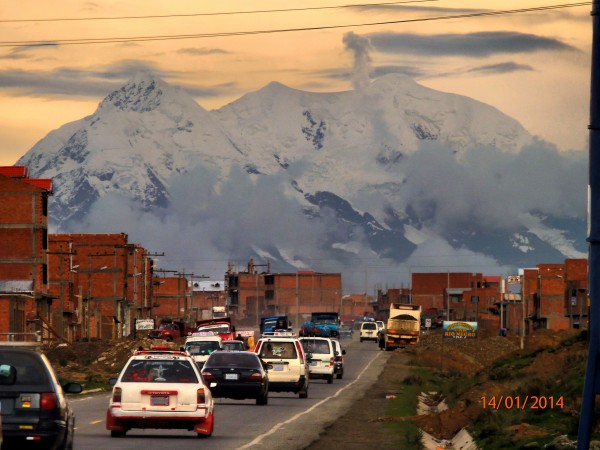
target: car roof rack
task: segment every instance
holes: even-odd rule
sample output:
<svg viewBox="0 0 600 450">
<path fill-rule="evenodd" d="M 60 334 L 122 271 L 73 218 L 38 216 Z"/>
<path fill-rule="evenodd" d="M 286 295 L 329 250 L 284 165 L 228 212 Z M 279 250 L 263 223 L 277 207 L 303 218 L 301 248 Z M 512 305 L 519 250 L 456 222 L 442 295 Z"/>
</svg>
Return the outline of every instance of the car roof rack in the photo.
<svg viewBox="0 0 600 450">
<path fill-rule="evenodd" d="M 275 331 L 273 332 L 263 332 L 262 335 L 264 337 L 288 337 L 293 338 L 297 337 L 296 333 L 291 331 Z"/>
<path fill-rule="evenodd" d="M 7 333 L 0 333 L 0 346 L 5 347 L 16 347 L 38 349 L 42 346 L 41 336 L 41 332 L 23 333 L 19 333 L 9 332 Z"/>
</svg>

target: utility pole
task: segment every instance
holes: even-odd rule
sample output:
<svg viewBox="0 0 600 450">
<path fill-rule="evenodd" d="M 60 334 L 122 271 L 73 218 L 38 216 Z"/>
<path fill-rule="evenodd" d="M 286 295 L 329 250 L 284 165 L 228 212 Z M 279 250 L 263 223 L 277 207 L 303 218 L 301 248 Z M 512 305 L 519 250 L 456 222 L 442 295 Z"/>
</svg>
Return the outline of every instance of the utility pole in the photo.
<svg viewBox="0 0 600 450">
<path fill-rule="evenodd" d="M 65 306 L 64 293 L 63 266 L 63 257 L 66 255 L 73 255 L 77 253 L 69 251 L 59 251 L 57 252 L 47 252 L 46 255 L 58 255 L 59 259 L 59 297 L 60 301 L 59 310 L 59 331 L 58 333 L 61 340 L 64 339 L 64 312 Z M 69 283 L 69 280 L 66 281 Z"/>
<path fill-rule="evenodd" d="M 600 167 L 600 85 L 600 1 L 593 0 L 591 13 L 593 33 L 592 39 L 591 70 L 590 120 L 589 131 L 589 199 L 588 220 L 589 264 L 588 283 L 590 299 L 589 326 L 589 346 L 579 425 L 577 446 L 578 450 L 585 450 L 589 448 L 594 419 L 596 394 L 600 393 L 600 371 L 598 365 L 600 345 L 600 303 L 599 299 L 600 283 L 599 271 L 600 265 L 600 206 L 597 199 L 600 194 L 600 175 L 598 171 Z"/>
</svg>

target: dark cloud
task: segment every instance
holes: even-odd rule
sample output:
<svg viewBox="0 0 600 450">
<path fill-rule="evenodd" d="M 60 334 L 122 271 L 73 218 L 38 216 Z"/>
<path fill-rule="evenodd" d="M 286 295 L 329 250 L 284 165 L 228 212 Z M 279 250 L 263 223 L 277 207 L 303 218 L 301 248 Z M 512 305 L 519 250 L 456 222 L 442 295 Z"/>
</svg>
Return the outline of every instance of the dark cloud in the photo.
<svg viewBox="0 0 600 450">
<path fill-rule="evenodd" d="M 125 60 L 101 69 L 86 69 L 62 68 L 45 72 L 8 69 L 0 71 L 0 90 L 9 91 L 17 95 L 28 96 L 56 96 L 102 98 L 114 90 L 118 89 L 129 79 L 139 71 L 149 71 L 166 80 L 179 78 L 182 74 L 159 69 L 154 64 L 133 60 Z M 222 94 L 224 90 L 232 88 L 230 84 L 209 88 L 200 87 L 178 83 L 183 88 L 192 96 L 202 98 L 216 97 Z"/>
<path fill-rule="evenodd" d="M 192 47 L 194 48 L 183 48 L 178 50 L 177 53 L 182 54 L 187 54 L 189 55 L 200 56 L 218 54 L 226 54 L 230 53 L 222 49 L 216 48 L 198 48 Z"/>
<path fill-rule="evenodd" d="M 490 74 L 509 73 L 513 72 L 528 71 L 532 71 L 534 70 L 530 65 L 514 63 L 515 62 L 505 62 L 496 64 L 486 65 L 469 69 L 467 72 L 475 73 Z"/>
<path fill-rule="evenodd" d="M 514 54 L 525 53 L 530 53 L 538 51 L 578 51 L 577 49 L 556 39 L 531 34 L 503 31 L 481 32 L 463 34 L 451 34 L 423 35 L 408 33 L 396 33 L 390 32 L 374 33 L 366 35 L 375 49 L 383 53 L 405 53 L 426 56 L 457 56 L 478 57 L 510 53 Z"/>
<path fill-rule="evenodd" d="M 425 72 L 418 68 L 409 66 L 385 65 L 375 67 L 371 72 L 371 78 L 376 78 L 392 73 L 397 73 L 406 75 L 412 78 L 418 78 L 427 75 Z"/>
<path fill-rule="evenodd" d="M 6 54 L 0 54 L 0 60 L 16 60 L 31 59 L 35 59 L 39 58 L 39 52 L 35 52 L 36 50 L 45 49 L 55 49 L 59 47 L 59 44 L 50 43 L 45 44 L 36 44 L 14 47 Z"/>
</svg>

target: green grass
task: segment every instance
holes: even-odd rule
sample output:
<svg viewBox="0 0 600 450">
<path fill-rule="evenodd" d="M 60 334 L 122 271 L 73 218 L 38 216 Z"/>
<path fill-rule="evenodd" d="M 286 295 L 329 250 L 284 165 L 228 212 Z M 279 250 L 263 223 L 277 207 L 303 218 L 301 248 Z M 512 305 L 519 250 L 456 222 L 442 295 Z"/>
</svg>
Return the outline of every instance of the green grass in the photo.
<svg viewBox="0 0 600 450">
<path fill-rule="evenodd" d="M 507 448 L 521 449 L 535 442 L 541 447 L 550 442 L 558 435 L 566 434 L 572 439 L 576 439 L 585 371 L 586 356 L 579 349 L 578 353 L 572 353 L 567 356 L 559 376 L 555 378 L 532 378 L 523 371 L 533 363 L 542 350 L 506 358 L 495 363 L 488 371 L 469 378 L 458 372 L 437 372 L 430 368 L 420 366 L 417 360 L 410 361 L 411 375 L 398 382 L 398 394 L 395 399 L 391 399 L 386 414 L 390 417 L 404 417 L 416 414 L 417 396 L 422 392 L 436 391 L 444 395 L 449 406 L 454 406 L 471 388 L 485 381 L 508 382 L 514 386 L 519 386 L 512 392 L 504 392 L 504 395 L 519 396 L 522 401 L 528 395 L 548 398 L 552 396 L 555 404 L 551 409 L 549 400 L 546 408 L 533 409 L 529 406 L 522 409 L 501 407 L 497 410 L 490 408 L 482 409 L 480 417 L 468 428 L 479 447 L 488 450 L 503 450 Z M 420 433 L 416 425 L 408 420 L 401 422 L 390 422 L 386 424 L 399 437 L 399 448 L 411 450 L 421 450 Z M 531 437 L 515 442 L 512 435 L 507 429 L 512 425 L 520 425 L 525 423 L 544 431 L 547 435 Z M 576 335 L 545 351 L 552 353 L 558 352 L 582 341 L 582 336 Z M 594 433 L 591 439 L 599 439 L 599 433 Z M 563 406 L 558 405 L 558 399 L 562 399 Z M 600 418 L 600 406 L 597 414 Z"/>
</svg>

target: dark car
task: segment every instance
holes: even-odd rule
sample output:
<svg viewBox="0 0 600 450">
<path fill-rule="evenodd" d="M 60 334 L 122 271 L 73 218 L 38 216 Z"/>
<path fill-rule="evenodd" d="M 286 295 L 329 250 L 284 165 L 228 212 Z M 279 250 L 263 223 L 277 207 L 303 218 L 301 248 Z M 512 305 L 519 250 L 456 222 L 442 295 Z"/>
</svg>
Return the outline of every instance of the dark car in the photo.
<svg viewBox="0 0 600 450">
<path fill-rule="evenodd" d="M 80 393 L 83 387 L 76 383 L 68 383 L 61 386 L 53 369 L 46 356 L 32 349 L 23 346 L 15 347 L 0 344 L 0 390 L 2 450 L 28 448 L 37 448 L 47 450 L 70 450 L 73 446 L 75 419 L 74 414 L 65 395 L 67 393 Z"/>
<path fill-rule="evenodd" d="M 246 399 L 256 399 L 256 405 L 266 405 L 268 401 L 268 392 L 269 382 L 267 370 L 268 365 L 264 363 L 256 353 L 245 351 L 235 352 L 219 351 L 211 354 L 205 363 L 202 370 L 202 374 L 211 391 L 214 398 L 228 398 L 237 400 Z"/>
</svg>

